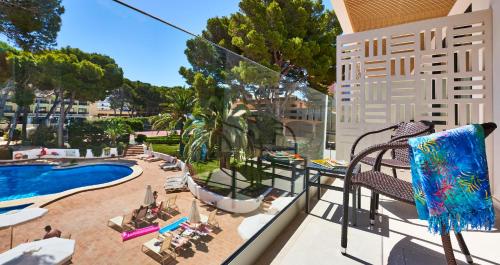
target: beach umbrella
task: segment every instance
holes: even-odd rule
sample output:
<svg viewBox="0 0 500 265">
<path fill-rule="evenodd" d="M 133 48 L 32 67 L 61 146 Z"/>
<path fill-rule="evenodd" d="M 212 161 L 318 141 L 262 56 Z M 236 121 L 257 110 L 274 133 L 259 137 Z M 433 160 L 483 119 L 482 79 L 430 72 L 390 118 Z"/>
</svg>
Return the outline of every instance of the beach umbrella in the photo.
<svg viewBox="0 0 500 265">
<path fill-rule="evenodd" d="M 147 186 L 145 197 L 144 200 L 144 205 L 149 206 L 147 205 L 151 205 L 154 201 L 154 199 L 152 189 L 150 185 Z"/>
<path fill-rule="evenodd" d="M 192 204 L 188 217 L 189 222 L 192 223 L 201 223 L 201 219 L 199 211 L 197 205 L 196 200 L 193 200 Z"/>
<path fill-rule="evenodd" d="M 10 243 L 10 248 L 12 248 L 14 230 L 14 226 L 27 222 L 45 215 L 48 211 L 47 209 L 39 208 L 25 208 L 20 210 L 15 211 L 11 211 L 0 215 L 0 229 L 10 227 L 11 232 Z"/>
<path fill-rule="evenodd" d="M 242 222 L 238 227 L 238 232 L 241 238 L 245 240 L 249 239 L 255 234 L 276 215 L 264 214 L 258 214 L 253 216 L 245 218 Z"/>
<path fill-rule="evenodd" d="M 27 265 L 32 264 L 42 264 L 46 265 L 57 264 L 65 264 L 70 261 L 74 252 L 75 245 L 75 241 L 73 240 L 54 237 L 48 239 L 30 242 L 21 244 L 10 250 L 0 254 L 0 264 L 23 264 Z"/>
</svg>

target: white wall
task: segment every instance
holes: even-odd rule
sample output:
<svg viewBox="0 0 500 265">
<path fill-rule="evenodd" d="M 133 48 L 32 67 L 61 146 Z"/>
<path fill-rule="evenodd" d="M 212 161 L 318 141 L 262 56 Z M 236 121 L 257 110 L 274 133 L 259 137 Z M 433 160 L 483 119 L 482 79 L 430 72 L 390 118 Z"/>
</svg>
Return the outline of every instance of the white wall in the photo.
<svg viewBox="0 0 500 265">
<path fill-rule="evenodd" d="M 493 40 L 492 44 L 493 54 L 493 71 L 492 75 L 493 79 L 493 122 L 500 126 L 500 0 L 458 0 L 452 9 L 449 15 L 463 13 L 468 6 L 472 3 L 472 10 L 475 11 L 492 8 L 493 24 Z M 495 198 L 497 206 L 500 206 L 500 131 L 500 127 L 493 135 L 493 164 L 492 172 L 493 171 L 492 181 L 493 197 Z"/>
<path fill-rule="evenodd" d="M 494 0 L 491 4 L 492 11 L 493 15 L 493 103 L 493 112 L 494 122 L 500 125 L 500 1 Z M 496 165 L 496 168 L 494 168 L 494 196 L 497 200 L 498 203 L 500 203 L 500 132 L 494 132 L 494 165 Z"/>
</svg>

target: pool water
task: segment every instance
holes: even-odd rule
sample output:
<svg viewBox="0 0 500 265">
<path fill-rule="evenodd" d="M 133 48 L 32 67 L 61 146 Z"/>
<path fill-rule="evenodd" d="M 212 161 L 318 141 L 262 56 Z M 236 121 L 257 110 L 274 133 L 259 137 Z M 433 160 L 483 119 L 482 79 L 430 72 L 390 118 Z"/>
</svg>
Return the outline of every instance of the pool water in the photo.
<svg viewBox="0 0 500 265">
<path fill-rule="evenodd" d="M 0 166 L 0 201 L 7 201 L 57 193 L 76 188 L 106 183 L 128 176 L 132 173 L 132 169 L 128 166 L 109 164 L 97 164 L 95 165 L 90 165 L 67 168 L 58 168 L 52 165 L 28 165 Z"/>
<path fill-rule="evenodd" d="M 8 207 L 0 208 L 0 214 L 2 214 L 10 211 L 23 209 L 33 204 L 34 203 L 27 203 L 29 204 L 25 204 L 13 206 Z"/>
</svg>

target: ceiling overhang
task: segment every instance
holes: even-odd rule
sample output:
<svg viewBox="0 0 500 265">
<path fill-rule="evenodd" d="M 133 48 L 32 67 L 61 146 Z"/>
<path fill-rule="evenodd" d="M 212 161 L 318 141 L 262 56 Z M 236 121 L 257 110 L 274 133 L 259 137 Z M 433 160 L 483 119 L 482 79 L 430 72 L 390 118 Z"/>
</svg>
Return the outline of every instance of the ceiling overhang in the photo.
<svg viewBox="0 0 500 265">
<path fill-rule="evenodd" d="M 380 28 L 440 17 L 447 16 L 457 0 L 365 0 L 331 0 L 335 11 L 345 33 L 349 33 L 365 31 Z"/>
</svg>

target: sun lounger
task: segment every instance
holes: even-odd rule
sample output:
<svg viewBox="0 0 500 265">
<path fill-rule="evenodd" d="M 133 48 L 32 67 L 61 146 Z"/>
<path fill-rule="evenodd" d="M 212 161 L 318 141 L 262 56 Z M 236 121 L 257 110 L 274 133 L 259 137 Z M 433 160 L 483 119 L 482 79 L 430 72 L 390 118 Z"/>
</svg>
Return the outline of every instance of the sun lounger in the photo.
<svg viewBox="0 0 500 265">
<path fill-rule="evenodd" d="M 209 226 L 213 228 L 220 228 L 219 225 L 218 221 L 216 219 L 216 210 L 215 210 L 211 212 L 208 217 L 205 215 L 200 215 L 202 224 Z"/>
<path fill-rule="evenodd" d="M 156 157 L 155 156 L 145 159 L 144 160 L 148 162 L 156 162 L 162 160 L 160 157 Z"/>
<path fill-rule="evenodd" d="M 169 215 L 168 206 L 168 200 L 167 202 L 161 201 L 159 205 L 158 210 L 156 214 L 160 219 L 166 220 L 170 214 Z"/>
<path fill-rule="evenodd" d="M 167 171 L 169 170 L 173 170 L 180 169 L 180 161 L 177 160 L 175 163 L 166 163 L 161 167 L 162 169 Z"/>
<path fill-rule="evenodd" d="M 152 158 L 154 156 L 146 154 L 141 154 L 136 156 L 138 157 L 136 158 L 143 160 L 148 158 Z"/>
<path fill-rule="evenodd" d="M 122 215 L 112 218 L 108 220 L 108 226 L 112 227 L 113 226 L 119 227 L 122 231 L 128 231 L 134 229 L 133 222 L 133 215 L 131 212 L 130 214 Z"/>
<path fill-rule="evenodd" d="M 171 257 L 175 260 L 176 260 L 177 255 L 174 248 L 172 248 L 172 240 L 173 240 L 172 236 L 169 236 L 165 237 L 159 234 L 158 238 L 154 238 L 143 244 L 141 249 L 145 254 L 148 250 L 153 252 L 159 256 L 161 260 L 161 264 L 165 264 L 164 263 L 167 259 Z"/>
<path fill-rule="evenodd" d="M 146 207 L 142 207 L 140 208 L 139 208 L 135 217 L 133 220 L 135 227 L 139 227 L 142 224 L 148 225 L 151 223 L 147 218 L 147 212 L 148 208 Z"/>
<path fill-rule="evenodd" d="M 176 203 L 177 195 L 173 195 L 175 196 L 171 196 L 167 201 L 166 205 L 166 209 L 169 211 L 179 211 L 179 208 Z"/>
<path fill-rule="evenodd" d="M 167 178 L 165 183 L 164 186 L 164 187 L 167 192 L 181 190 L 185 190 L 187 187 L 187 173 L 183 173 L 182 175 L 177 177 L 173 177 Z"/>
</svg>

